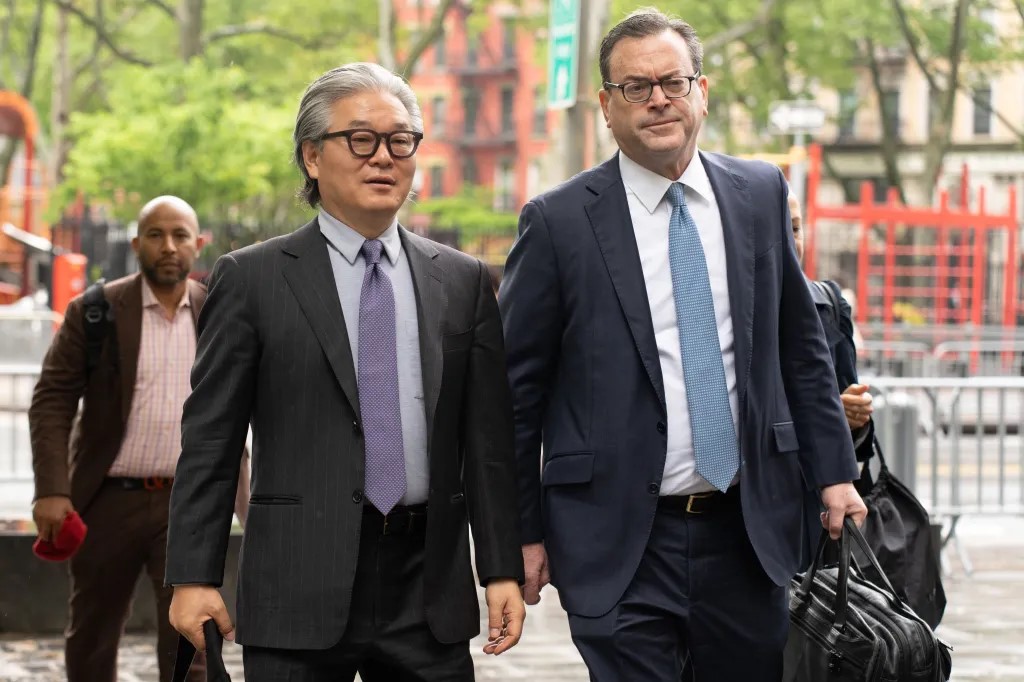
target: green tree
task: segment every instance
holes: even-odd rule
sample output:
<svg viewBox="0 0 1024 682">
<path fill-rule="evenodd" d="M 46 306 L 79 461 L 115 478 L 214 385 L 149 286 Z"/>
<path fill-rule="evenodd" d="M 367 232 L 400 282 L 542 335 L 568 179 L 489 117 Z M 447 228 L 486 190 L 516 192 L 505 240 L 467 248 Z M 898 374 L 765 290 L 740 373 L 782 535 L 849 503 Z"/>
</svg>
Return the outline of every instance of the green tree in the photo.
<svg viewBox="0 0 1024 682">
<path fill-rule="evenodd" d="M 485 236 L 502 236 L 514 234 L 518 219 L 517 214 L 494 210 L 493 205 L 493 192 L 488 188 L 477 186 L 464 186 L 460 193 L 454 196 L 430 199 L 415 203 L 409 208 L 412 213 L 430 216 L 430 227 L 435 228 L 457 230 L 461 240 L 466 241 Z"/>
</svg>

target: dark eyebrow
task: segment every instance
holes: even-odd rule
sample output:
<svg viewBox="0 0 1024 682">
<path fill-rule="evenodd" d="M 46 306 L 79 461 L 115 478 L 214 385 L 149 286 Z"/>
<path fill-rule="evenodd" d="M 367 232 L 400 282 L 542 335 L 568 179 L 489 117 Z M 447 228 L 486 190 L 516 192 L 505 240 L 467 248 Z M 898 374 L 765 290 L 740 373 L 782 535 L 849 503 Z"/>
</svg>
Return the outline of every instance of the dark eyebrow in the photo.
<svg viewBox="0 0 1024 682">
<path fill-rule="evenodd" d="M 633 81 L 641 81 L 650 82 L 650 79 L 646 76 L 634 74 L 629 74 L 623 78 L 622 82 Z M 677 77 L 682 73 L 683 69 L 678 68 L 661 75 L 658 79 Z"/>
</svg>

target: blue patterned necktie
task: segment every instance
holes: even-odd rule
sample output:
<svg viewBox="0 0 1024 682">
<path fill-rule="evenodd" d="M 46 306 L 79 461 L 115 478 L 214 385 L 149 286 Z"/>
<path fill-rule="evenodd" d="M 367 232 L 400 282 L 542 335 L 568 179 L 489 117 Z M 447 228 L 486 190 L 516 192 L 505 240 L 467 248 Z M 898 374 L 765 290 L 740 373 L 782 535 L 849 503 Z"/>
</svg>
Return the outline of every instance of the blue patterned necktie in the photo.
<svg viewBox="0 0 1024 682">
<path fill-rule="evenodd" d="M 683 185 L 677 182 L 668 189 L 668 199 L 672 207 L 669 230 L 669 256 L 686 391 L 697 473 L 718 489 L 726 491 L 739 468 L 738 442 L 733 421 L 720 346 L 713 299 L 705 256 L 696 225 L 686 205 Z"/>
<path fill-rule="evenodd" d="M 366 240 L 361 248 L 366 264 L 360 300 L 358 344 L 358 390 L 365 442 L 365 495 L 372 504 L 386 516 L 406 492 L 406 477 L 397 367 L 395 299 L 391 282 L 380 265 L 383 246 L 380 240 Z"/>
</svg>

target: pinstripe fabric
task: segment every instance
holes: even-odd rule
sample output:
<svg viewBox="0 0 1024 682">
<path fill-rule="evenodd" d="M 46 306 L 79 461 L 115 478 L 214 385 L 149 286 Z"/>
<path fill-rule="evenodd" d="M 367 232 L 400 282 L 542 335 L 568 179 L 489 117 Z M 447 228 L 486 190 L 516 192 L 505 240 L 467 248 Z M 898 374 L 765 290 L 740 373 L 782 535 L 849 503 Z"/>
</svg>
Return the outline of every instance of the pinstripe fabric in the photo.
<svg viewBox="0 0 1024 682">
<path fill-rule="evenodd" d="M 190 394 L 183 412 L 182 445 L 171 502 L 166 582 L 221 584 L 239 456 L 250 420 L 253 432 L 251 498 L 238 575 L 237 641 L 248 646 L 323 650 L 337 643 L 345 633 L 352 598 L 364 504 L 364 449 L 356 377 L 347 328 L 356 322 L 344 318 L 324 236 L 315 220 L 295 232 L 220 257 L 211 275 L 209 294 L 198 324 L 200 335 Z M 522 578 L 522 561 L 518 529 L 510 399 L 505 371 L 500 319 L 486 270 L 477 260 L 402 230 L 402 248 L 408 255 L 415 288 L 429 448 L 429 507 L 424 566 L 424 609 L 431 630 L 440 643 L 463 642 L 478 633 L 480 625 L 469 547 L 467 521 L 472 519 L 478 580 L 508 576 Z"/>
<path fill-rule="evenodd" d="M 172 319 L 168 318 L 147 282 L 142 280 L 142 316 L 141 335 L 132 403 L 121 447 L 109 471 L 110 476 L 140 477 L 151 476 L 173 476 L 181 446 L 181 424 L 182 406 L 190 391 L 189 373 L 195 358 L 196 334 L 188 294 L 183 296 Z"/>
</svg>

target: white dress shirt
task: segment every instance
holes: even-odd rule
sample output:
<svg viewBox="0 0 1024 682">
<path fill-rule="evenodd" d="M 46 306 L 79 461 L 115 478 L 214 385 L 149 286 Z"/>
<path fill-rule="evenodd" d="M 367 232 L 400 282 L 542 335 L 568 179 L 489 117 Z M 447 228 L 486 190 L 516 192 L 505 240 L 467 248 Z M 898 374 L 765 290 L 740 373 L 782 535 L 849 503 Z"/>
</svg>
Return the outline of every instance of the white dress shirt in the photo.
<svg viewBox="0 0 1024 682">
<path fill-rule="evenodd" d="M 620 151 L 619 162 L 644 277 L 665 391 L 667 413 L 667 454 L 660 495 L 681 495 L 714 490 L 713 486 L 697 473 L 685 386 L 669 257 L 669 226 L 671 207 L 666 195 L 672 181 L 641 166 Z M 677 182 L 683 183 L 687 206 L 696 224 L 706 258 L 733 422 L 737 425 L 738 403 L 733 325 L 730 306 L 724 233 L 717 201 L 697 152 Z"/>
</svg>

